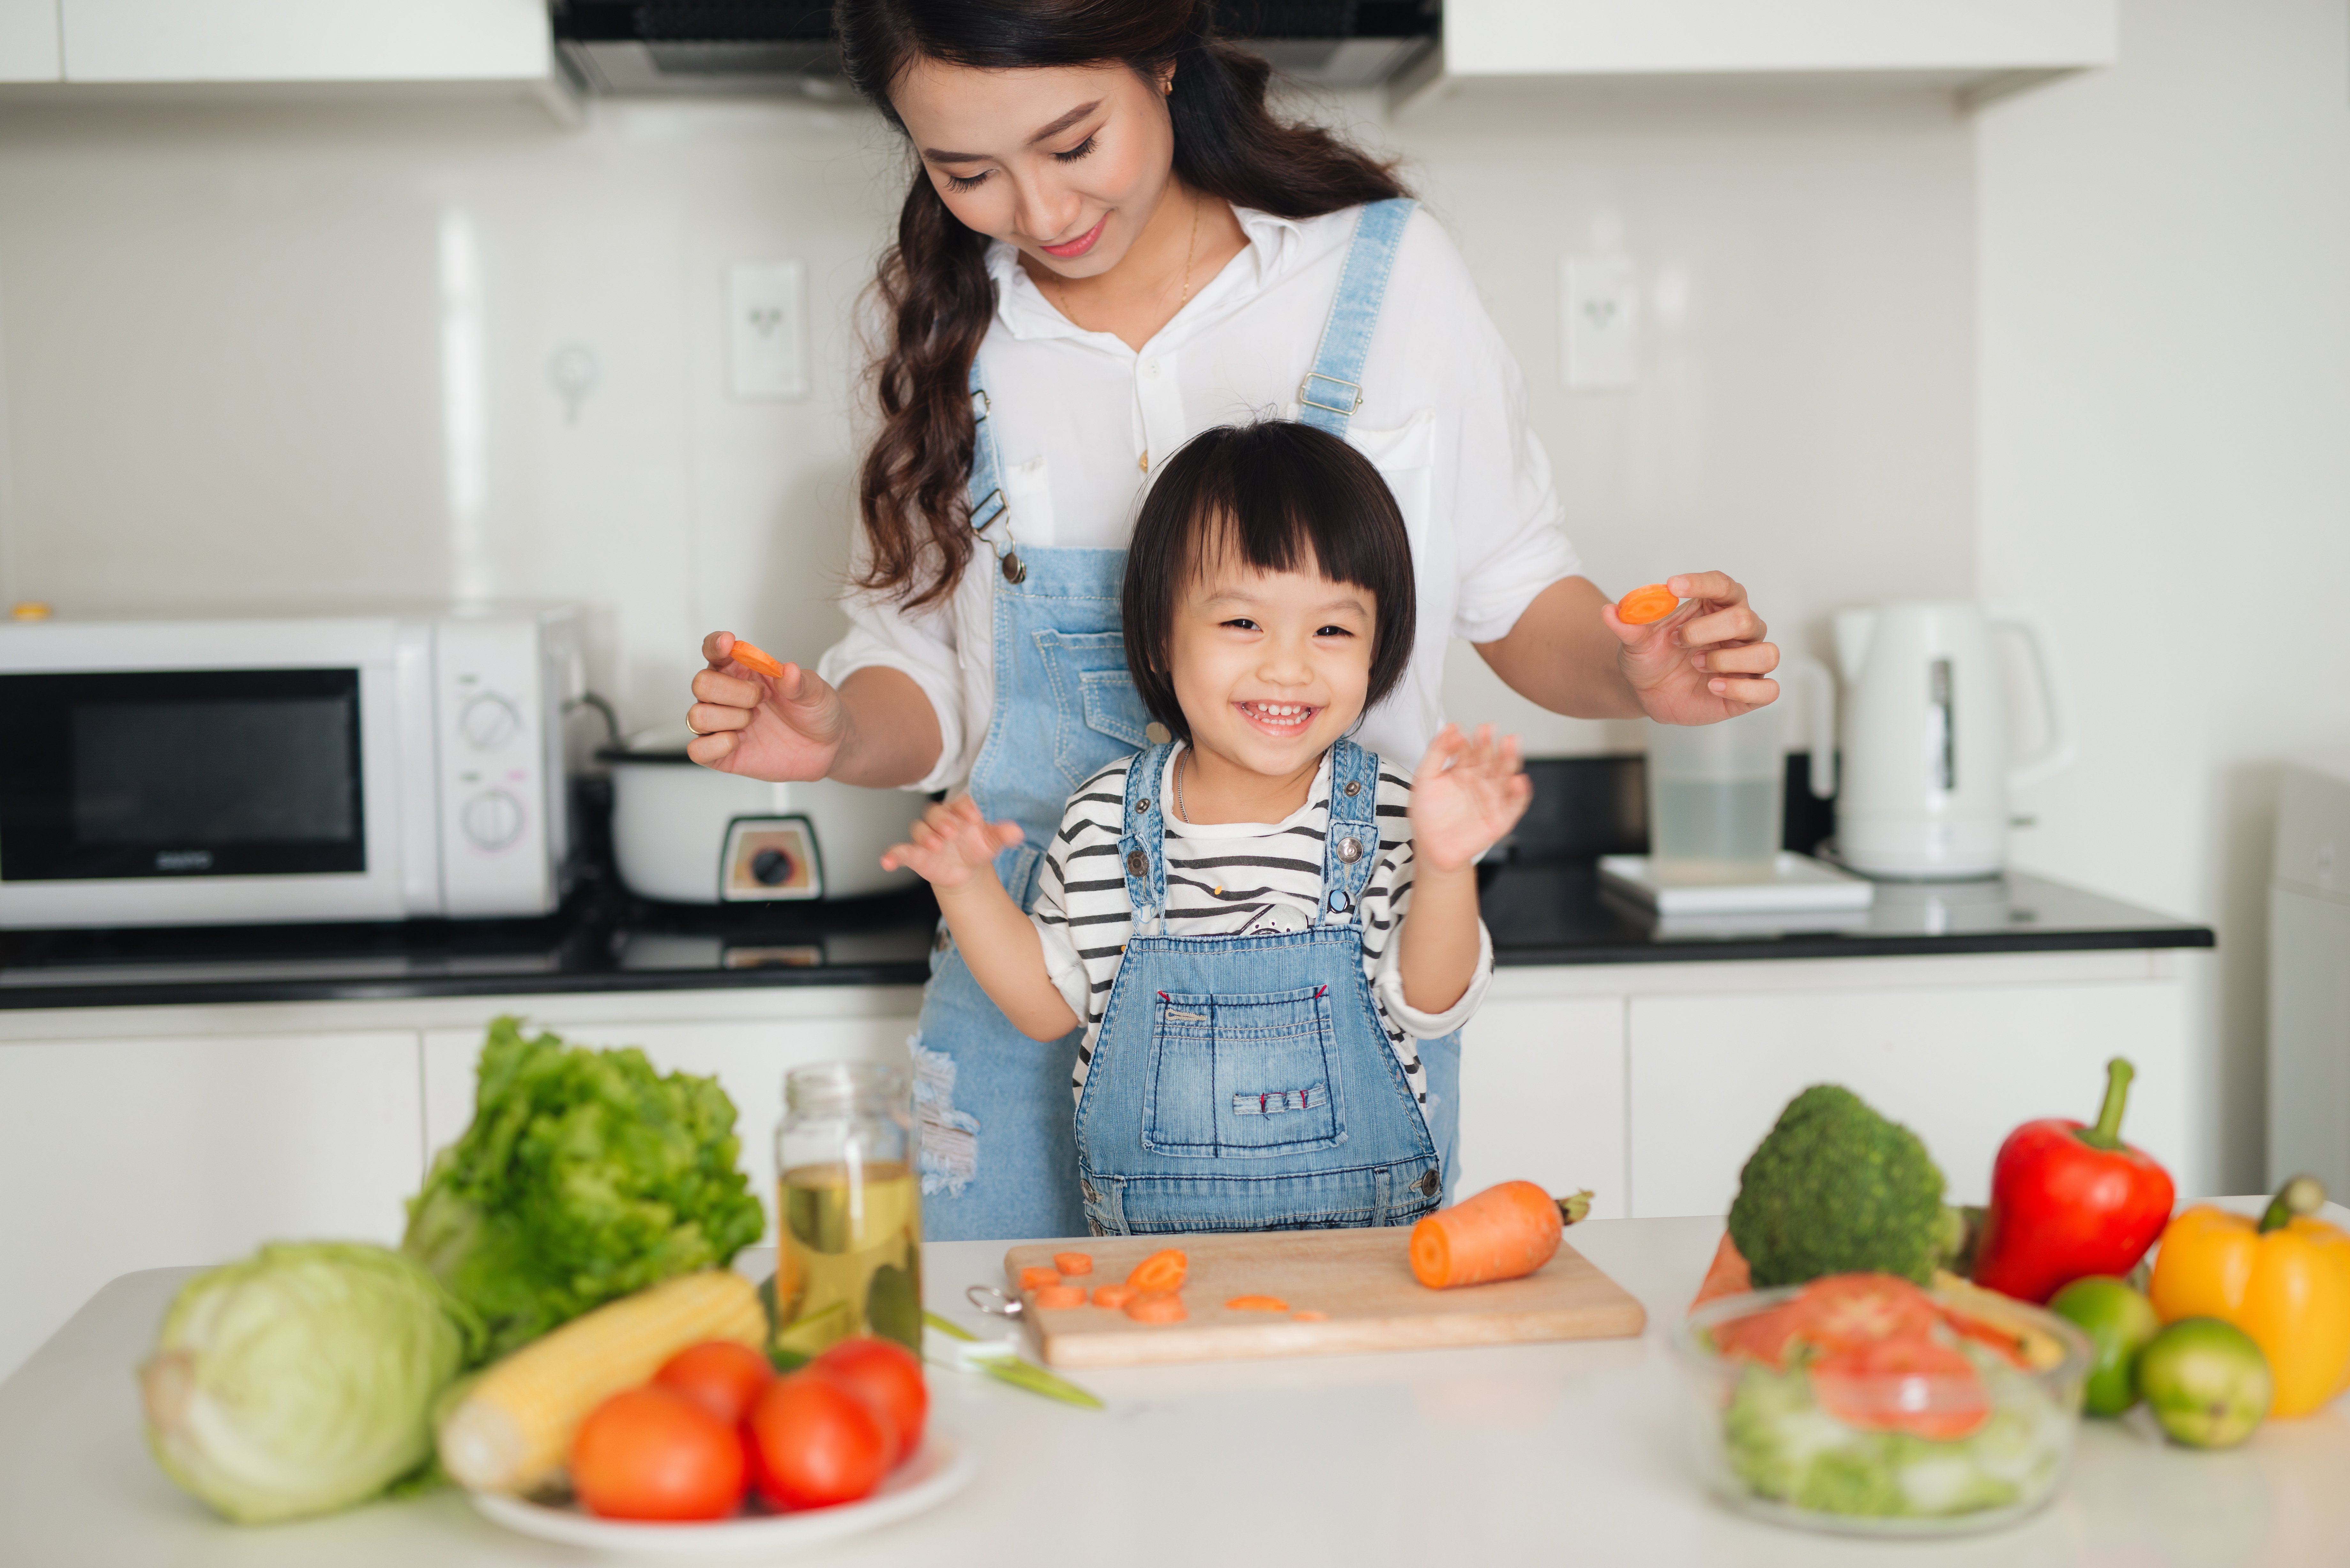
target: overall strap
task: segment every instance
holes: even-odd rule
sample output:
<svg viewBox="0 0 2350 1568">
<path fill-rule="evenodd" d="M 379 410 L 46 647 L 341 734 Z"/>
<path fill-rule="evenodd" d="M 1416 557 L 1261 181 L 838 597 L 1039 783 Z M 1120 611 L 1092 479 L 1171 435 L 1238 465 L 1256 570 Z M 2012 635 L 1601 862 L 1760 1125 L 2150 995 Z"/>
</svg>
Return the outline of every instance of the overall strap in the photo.
<svg viewBox="0 0 2350 1568">
<path fill-rule="evenodd" d="M 1159 935 L 1166 896 L 1163 802 L 1157 797 L 1158 781 L 1163 777 L 1172 742 L 1149 746 L 1131 762 L 1127 772 L 1122 831 L 1118 845 L 1120 866 L 1131 908 L 1134 935 Z"/>
<path fill-rule="evenodd" d="M 1002 459 L 990 418 L 991 402 L 983 386 L 979 354 L 974 350 L 967 381 L 974 422 L 972 461 L 966 486 L 971 527 L 993 551 L 1001 562 L 1008 557 L 1016 561 L 1006 498 L 1002 488 Z M 987 538 L 989 529 L 1000 523 L 1001 541 Z"/>
<path fill-rule="evenodd" d="M 1321 923 L 1332 926 L 1348 924 L 1378 859 L 1380 838 L 1377 818 L 1378 756 L 1343 737 L 1333 745 L 1330 757 L 1330 807 L 1326 838 Z"/>
<path fill-rule="evenodd" d="M 1363 399 L 1360 379 L 1370 343 L 1378 320 L 1396 251 L 1416 202 L 1409 198 L 1394 198 L 1363 205 L 1313 366 L 1299 388 L 1300 421 L 1342 438 Z"/>
</svg>

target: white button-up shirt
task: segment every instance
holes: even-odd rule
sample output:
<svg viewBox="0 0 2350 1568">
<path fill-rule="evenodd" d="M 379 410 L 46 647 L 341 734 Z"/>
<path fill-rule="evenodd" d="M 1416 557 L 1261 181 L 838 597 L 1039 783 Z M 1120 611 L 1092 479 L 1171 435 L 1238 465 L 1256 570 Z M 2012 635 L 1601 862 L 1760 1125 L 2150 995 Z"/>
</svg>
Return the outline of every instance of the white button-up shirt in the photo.
<svg viewBox="0 0 2350 1568">
<path fill-rule="evenodd" d="M 1140 349 L 1073 324 L 1034 285 L 1011 245 L 997 242 L 987 255 L 998 304 L 980 354 L 1013 535 L 1020 547 L 1125 547 L 1152 470 L 1201 430 L 1271 417 L 1295 418 L 1299 385 L 1311 367 L 1356 223 L 1354 208 L 1300 222 L 1235 208 L 1248 244 Z M 1451 239 L 1424 211 L 1415 212 L 1399 244 L 1347 440 L 1380 469 L 1399 504 L 1411 539 L 1419 604 L 1414 652 L 1408 674 L 1357 732 L 1360 742 L 1410 768 L 1441 724 L 1440 677 L 1449 638 L 1487 642 L 1503 636 L 1543 588 L 1578 571 L 1544 452 L 1526 425 L 1524 385 Z M 862 667 L 895 667 L 913 679 L 936 708 L 943 742 L 938 763 L 913 789 L 954 788 L 967 777 L 993 719 L 994 553 L 982 543 L 949 599 L 911 614 L 879 594 L 852 593 L 845 602 L 852 629 L 822 658 L 818 672 L 835 684 Z"/>
</svg>

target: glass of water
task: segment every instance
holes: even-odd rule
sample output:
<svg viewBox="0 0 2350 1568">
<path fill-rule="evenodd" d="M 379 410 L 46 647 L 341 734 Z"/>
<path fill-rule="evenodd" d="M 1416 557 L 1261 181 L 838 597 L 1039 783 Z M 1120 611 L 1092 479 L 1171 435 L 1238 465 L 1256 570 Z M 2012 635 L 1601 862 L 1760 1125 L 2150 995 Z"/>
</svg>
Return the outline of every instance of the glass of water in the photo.
<svg viewBox="0 0 2350 1568">
<path fill-rule="evenodd" d="M 1782 846 L 1785 770 L 1778 708 L 1773 704 L 1714 724 L 1697 726 L 1648 724 L 1647 780 L 1651 859 L 1659 873 L 1679 882 L 1716 875 L 1745 879 L 1773 860 Z"/>
</svg>

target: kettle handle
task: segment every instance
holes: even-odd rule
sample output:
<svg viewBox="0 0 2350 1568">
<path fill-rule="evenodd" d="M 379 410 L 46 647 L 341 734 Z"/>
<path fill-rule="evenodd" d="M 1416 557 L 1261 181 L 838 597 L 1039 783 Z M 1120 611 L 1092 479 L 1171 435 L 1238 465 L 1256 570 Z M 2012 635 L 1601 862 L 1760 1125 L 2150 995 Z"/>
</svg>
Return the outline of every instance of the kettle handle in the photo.
<svg viewBox="0 0 2350 1568">
<path fill-rule="evenodd" d="M 2046 781 L 2075 763 L 2080 752 L 2080 735 L 2069 677 L 2049 623 L 2036 609 L 2022 607 L 1989 609 L 1987 618 L 1994 625 L 2010 627 L 2024 634 L 2032 648 L 2039 688 L 2050 728 L 2049 744 L 2038 757 L 2011 769 L 2007 786 L 2012 794 Z"/>
</svg>

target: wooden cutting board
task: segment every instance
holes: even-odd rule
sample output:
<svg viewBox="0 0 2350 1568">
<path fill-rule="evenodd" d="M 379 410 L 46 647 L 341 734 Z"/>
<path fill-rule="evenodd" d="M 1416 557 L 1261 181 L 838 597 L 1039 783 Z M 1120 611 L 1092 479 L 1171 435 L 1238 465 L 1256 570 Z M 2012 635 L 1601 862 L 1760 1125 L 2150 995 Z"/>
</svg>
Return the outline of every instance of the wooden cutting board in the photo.
<svg viewBox="0 0 2350 1568">
<path fill-rule="evenodd" d="M 1189 1317 L 1179 1324 L 1147 1325 L 1105 1307 L 1025 1308 L 1038 1333 L 1040 1355 L 1051 1365 L 1075 1368 L 1318 1355 L 1638 1335 L 1646 1323 L 1642 1305 L 1567 1243 L 1536 1273 L 1516 1280 L 1436 1292 L 1418 1284 L 1407 1262 L 1409 1227 L 1119 1238 L 1014 1247 L 1005 1254 L 1006 1293 L 1014 1293 L 1024 1267 L 1050 1266 L 1055 1251 L 1082 1251 L 1094 1259 L 1094 1273 L 1068 1282 L 1089 1285 L 1122 1281 L 1137 1262 L 1163 1247 L 1180 1248 L 1189 1255 L 1188 1277 L 1181 1292 Z M 1293 1310 L 1327 1313 L 1326 1321 L 1297 1322 L 1291 1314 L 1226 1308 L 1225 1301 L 1244 1294 L 1276 1295 Z"/>
</svg>

